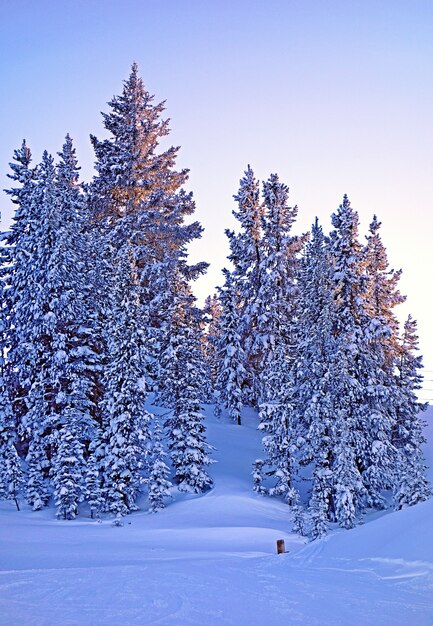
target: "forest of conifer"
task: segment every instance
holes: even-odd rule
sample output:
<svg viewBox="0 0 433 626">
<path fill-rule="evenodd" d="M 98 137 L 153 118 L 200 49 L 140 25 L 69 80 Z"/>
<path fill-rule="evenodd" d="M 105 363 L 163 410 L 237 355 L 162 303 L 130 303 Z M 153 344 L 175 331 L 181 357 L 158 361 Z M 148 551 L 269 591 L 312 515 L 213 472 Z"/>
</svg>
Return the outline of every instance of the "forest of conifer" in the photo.
<svg viewBox="0 0 433 626">
<path fill-rule="evenodd" d="M 422 452 L 422 406 L 416 395 L 422 381 L 416 322 L 411 316 L 400 326 L 396 307 L 406 299 L 399 291 L 400 272 L 390 268 L 378 218 L 373 215 L 366 238 L 360 236 L 358 215 L 346 195 L 332 216 L 332 231 L 327 235 L 317 219 L 308 233 L 294 234 L 298 208 L 289 204 L 289 189 L 274 172 L 261 184 L 248 165 L 235 195 L 237 230 L 226 230 L 230 251 L 221 287 L 199 307 L 192 288 L 195 280 L 206 272 L 207 263 L 188 263 L 188 245 L 202 236 L 202 226 L 192 218 L 195 208 L 193 194 L 186 189 L 188 170 L 176 170 L 177 147 L 161 150 L 160 143 L 170 132 L 163 108 L 146 89 L 135 64 L 119 96 L 114 96 L 102 118 L 108 139 L 91 138 L 95 156 L 95 175 L 89 183 L 79 182 L 79 163 L 69 134 L 55 160 L 47 151 L 36 165 L 25 141 L 14 153 L 8 192 L 16 208 L 11 228 L 2 234 L 0 288 L 0 497 L 20 503 L 24 498 L 35 511 L 53 503 L 59 519 L 111 516 L 115 525 L 140 505 L 155 513 L 166 505 L 174 488 L 197 495 L 213 488 L 207 467 L 214 462 L 206 436 L 202 404 L 214 404 L 217 416 L 224 411 L 241 426 L 243 407 L 254 407 L 263 436 L 263 454 L 251 469 L 251 490 L 285 501 L 295 521 L 295 530 L 314 539 L 327 533 L 331 524 L 352 528 L 367 510 L 412 506 L 430 496 Z M 149 405 L 164 407 L 163 416 L 152 413 Z"/>
</svg>

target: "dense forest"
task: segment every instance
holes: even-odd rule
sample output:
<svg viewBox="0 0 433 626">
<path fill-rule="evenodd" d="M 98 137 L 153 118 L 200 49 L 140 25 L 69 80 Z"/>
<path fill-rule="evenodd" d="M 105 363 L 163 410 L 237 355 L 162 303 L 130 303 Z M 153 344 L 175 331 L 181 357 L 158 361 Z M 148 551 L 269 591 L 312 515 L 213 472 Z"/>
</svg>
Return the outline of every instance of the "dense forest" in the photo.
<svg viewBox="0 0 433 626">
<path fill-rule="evenodd" d="M 289 188 L 274 174 L 260 184 L 249 165 L 235 194 L 237 231 L 227 231 L 230 253 L 220 289 L 199 308 L 193 293 L 193 281 L 206 272 L 207 263 L 189 264 L 188 245 L 202 235 L 202 226 L 192 219 L 195 207 L 193 194 L 185 189 L 189 171 L 176 169 L 177 148 L 160 149 L 160 141 L 169 134 L 168 121 L 162 118 L 164 108 L 145 88 L 135 63 L 120 95 L 112 98 L 103 120 L 109 139 L 90 138 L 96 155 L 94 180 L 82 184 L 72 139 L 67 135 L 57 161 L 47 152 L 35 166 L 25 140 L 15 152 L 9 176 L 14 185 L 7 191 L 16 207 L 12 228 L 2 234 L 0 288 L 0 496 L 20 502 L 23 497 L 36 511 L 53 502 L 59 519 L 74 519 L 79 512 L 97 519 L 111 513 L 116 526 L 143 501 L 152 513 L 166 506 L 175 486 L 182 491 L 199 494 L 213 487 L 207 468 L 213 461 L 201 407 L 207 402 L 241 426 L 243 406 L 255 407 L 263 437 L 263 457 L 253 465 L 251 487 L 259 493 L 284 499 L 294 517 L 296 531 L 314 538 L 324 535 L 332 522 L 349 529 L 359 522 L 366 509 L 410 506 L 430 496 L 422 454 L 422 406 L 416 397 L 421 381 L 416 321 L 410 316 L 400 328 L 395 309 L 404 299 L 398 288 L 400 273 L 389 266 L 377 216 L 373 216 L 366 239 L 360 239 L 358 215 L 346 195 L 332 217 L 332 232 L 325 234 L 317 219 L 308 234 L 293 233 L 298 208 L 289 205 Z M 150 412 L 150 404 L 167 408 L 161 416 Z"/>
</svg>

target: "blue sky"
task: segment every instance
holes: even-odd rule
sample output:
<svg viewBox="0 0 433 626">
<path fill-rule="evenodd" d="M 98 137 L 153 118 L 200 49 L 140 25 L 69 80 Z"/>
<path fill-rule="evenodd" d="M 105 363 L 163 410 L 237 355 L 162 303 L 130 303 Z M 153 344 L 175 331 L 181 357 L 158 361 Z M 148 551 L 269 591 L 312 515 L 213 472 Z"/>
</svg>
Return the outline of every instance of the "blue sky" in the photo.
<svg viewBox="0 0 433 626">
<path fill-rule="evenodd" d="M 431 284 L 433 216 L 433 3 L 429 0 L 341 0 L 233 1 L 189 0 L 72 0 L 63 3 L 52 0 L 0 0 L 0 186 L 8 187 L 6 175 L 13 151 L 25 136 L 38 161 L 44 148 L 55 154 L 68 131 L 74 139 L 85 180 L 91 178 L 93 157 L 88 134 L 103 135 L 100 111 L 107 110 L 106 102 L 119 91 L 135 59 L 148 89 L 158 100 L 167 100 L 167 116 L 171 118 L 170 142 L 181 147 L 178 165 L 191 168 L 190 185 L 197 200 L 197 217 L 206 228 L 202 241 L 193 247 L 193 256 L 213 263 L 208 276 L 197 288 L 201 298 L 217 284 L 228 248 L 223 228 L 232 226 L 232 195 L 248 162 L 261 180 L 276 172 L 290 186 L 292 202 L 299 205 L 299 230 L 308 228 L 317 213 L 328 228 L 330 215 L 346 192 L 359 212 L 364 232 L 374 211 L 383 222 L 383 234 L 392 265 L 403 268 L 402 291 L 409 296 L 402 314 L 410 312 L 418 319 L 426 368 L 433 371 L 433 337 Z M 3 225 L 8 223 L 11 208 L 5 195 L 1 197 Z"/>
</svg>

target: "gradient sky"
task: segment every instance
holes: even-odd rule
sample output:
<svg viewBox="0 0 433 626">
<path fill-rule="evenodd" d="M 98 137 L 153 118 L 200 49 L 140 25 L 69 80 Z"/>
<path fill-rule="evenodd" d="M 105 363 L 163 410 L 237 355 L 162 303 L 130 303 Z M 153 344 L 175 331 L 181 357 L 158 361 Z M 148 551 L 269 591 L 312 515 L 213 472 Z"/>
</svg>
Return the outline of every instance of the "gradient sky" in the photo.
<svg viewBox="0 0 433 626">
<path fill-rule="evenodd" d="M 85 181 L 91 179 L 93 156 L 88 134 L 103 135 L 100 111 L 107 111 L 106 101 L 120 92 L 135 59 L 148 90 L 167 103 L 166 113 L 171 119 L 170 143 L 181 146 L 178 164 L 191 170 L 189 185 L 197 201 L 197 217 L 206 229 L 201 241 L 192 247 L 192 258 L 212 262 L 208 276 L 196 288 L 201 299 L 221 281 L 220 271 L 228 251 L 224 228 L 234 226 L 232 197 L 248 162 L 261 180 L 274 171 L 290 186 L 292 203 L 299 205 L 298 232 L 308 229 L 317 213 L 328 231 L 331 216 L 346 192 L 360 215 L 364 234 L 375 211 L 383 223 L 382 233 L 392 266 L 404 269 L 401 287 L 409 301 L 400 308 L 402 318 L 410 311 L 418 320 L 427 378 L 433 379 L 432 269 L 433 265 L 433 1 L 427 0 L 71 0 L 0 0 L 0 188 L 8 187 L 8 164 L 16 147 L 26 138 L 38 162 L 44 149 L 54 153 L 60 149 L 67 131 L 73 136 Z M 3 193 L 0 198 L 4 228 L 8 225 L 11 213 L 9 201 Z"/>
</svg>

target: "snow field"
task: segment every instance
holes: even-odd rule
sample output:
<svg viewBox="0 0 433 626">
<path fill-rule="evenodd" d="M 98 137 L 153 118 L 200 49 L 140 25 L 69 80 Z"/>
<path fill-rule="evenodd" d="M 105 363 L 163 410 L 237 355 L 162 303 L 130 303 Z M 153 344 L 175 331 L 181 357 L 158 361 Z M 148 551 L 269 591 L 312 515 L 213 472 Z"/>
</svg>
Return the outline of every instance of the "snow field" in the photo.
<svg viewBox="0 0 433 626">
<path fill-rule="evenodd" d="M 305 544 L 305 540 L 291 533 L 290 513 L 284 503 L 254 494 L 251 488 L 251 465 L 260 453 L 260 435 L 255 414 L 247 411 L 240 427 L 224 418 L 216 419 L 209 408 L 206 419 L 208 441 L 216 448 L 213 456 L 219 462 L 209 468 L 216 486 L 203 497 L 175 493 L 175 501 L 159 514 L 149 514 L 143 501 L 143 510 L 127 517 L 122 528 L 113 527 L 107 518 L 100 525 L 81 515 L 76 521 L 56 521 L 52 508 L 34 513 L 24 506 L 18 513 L 11 502 L 1 502 L 0 529 L 0 623 L 8 626 L 119 625 L 206 626 L 210 625 L 273 626 L 293 624 L 324 625 L 422 625 L 433 624 L 433 500 L 390 514 L 375 514 L 362 525 L 350 531 L 337 530 L 323 540 Z M 426 454 L 428 463 L 433 466 L 433 412 L 429 409 Z M 275 541 L 284 538 L 288 554 L 278 556 L 275 552 Z"/>
</svg>

